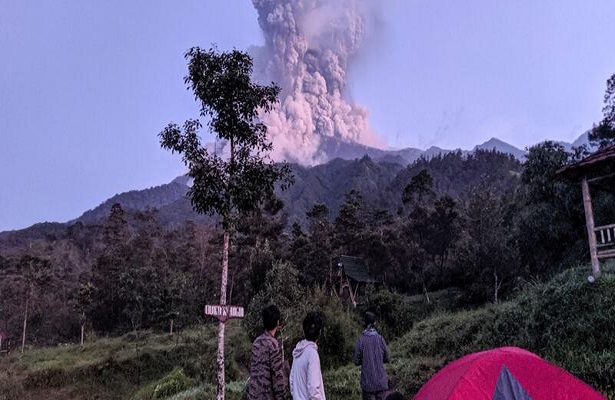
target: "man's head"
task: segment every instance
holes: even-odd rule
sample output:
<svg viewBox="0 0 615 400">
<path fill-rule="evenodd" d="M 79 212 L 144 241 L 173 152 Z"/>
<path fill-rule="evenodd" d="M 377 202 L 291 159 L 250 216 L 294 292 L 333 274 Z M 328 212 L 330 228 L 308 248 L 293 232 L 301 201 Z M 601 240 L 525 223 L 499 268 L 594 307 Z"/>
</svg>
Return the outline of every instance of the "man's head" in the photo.
<svg viewBox="0 0 615 400">
<path fill-rule="evenodd" d="M 303 328 L 305 339 L 311 341 L 316 342 L 319 336 L 320 331 L 324 324 L 324 318 L 320 312 L 312 311 L 314 312 L 309 312 L 303 321 Z"/>
<path fill-rule="evenodd" d="M 376 314 L 372 312 L 368 311 L 369 312 L 366 312 L 364 316 L 364 320 L 365 328 L 373 327 L 375 325 L 376 319 Z"/>
<path fill-rule="evenodd" d="M 271 331 L 277 327 L 280 319 L 280 312 L 277 306 L 272 304 L 263 309 L 262 315 L 263 317 L 263 326 L 267 331 Z"/>
</svg>

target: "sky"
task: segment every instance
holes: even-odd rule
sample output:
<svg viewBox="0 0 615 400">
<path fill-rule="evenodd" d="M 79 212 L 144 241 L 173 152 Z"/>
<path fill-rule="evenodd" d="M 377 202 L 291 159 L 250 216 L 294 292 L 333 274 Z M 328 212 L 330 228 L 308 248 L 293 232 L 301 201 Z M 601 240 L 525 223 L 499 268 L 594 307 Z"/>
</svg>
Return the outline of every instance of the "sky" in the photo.
<svg viewBox="0 0 615 400">
<path fill-rule="evenodd" d="M 105 0 L 0 0 L 0 231 L 19 229 L 44 221 L 67 222 L 116 194 L 165 184 L 186 171 L 179 157 L 160 148 L 157 134 L 170 122 L 180 123 L 198 115 L 198 106 L 182 81 L 186 71 L 185 51 L 194 46 L 246 50 L 265 42 L 250 0 Z M 602 102 L 607 78 L 615 72 L 615 2 L 611 0 L 464 0 L 382 0 L 372 16 L 375 22 L 358 54 L 350 62 L 348 73 L 350 100 L 368 109 L 370 126 L 389 148 L 415 147 L 425 149 L 431 146 L 468 149 L 495 137 L 521 148 L 549 139 L 571 142 L 602 118 Z"/>
</svg>

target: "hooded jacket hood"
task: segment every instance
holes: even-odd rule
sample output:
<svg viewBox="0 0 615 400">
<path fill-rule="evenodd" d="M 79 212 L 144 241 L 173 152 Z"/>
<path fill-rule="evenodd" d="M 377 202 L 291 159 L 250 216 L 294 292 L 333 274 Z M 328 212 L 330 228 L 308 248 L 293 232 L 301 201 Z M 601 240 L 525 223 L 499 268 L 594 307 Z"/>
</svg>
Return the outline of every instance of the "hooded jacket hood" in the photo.
<svg viewBox="0 0 615 400">
<path fill-rule="evenodd" d="M 318 347 L 316 343 L 314 342 L 303 339 L 296 346 L 292 354 L 294 359 L 298 358 L 305 352 L 309 349 L 313 349 L 317 351 Z"/>
</svg>

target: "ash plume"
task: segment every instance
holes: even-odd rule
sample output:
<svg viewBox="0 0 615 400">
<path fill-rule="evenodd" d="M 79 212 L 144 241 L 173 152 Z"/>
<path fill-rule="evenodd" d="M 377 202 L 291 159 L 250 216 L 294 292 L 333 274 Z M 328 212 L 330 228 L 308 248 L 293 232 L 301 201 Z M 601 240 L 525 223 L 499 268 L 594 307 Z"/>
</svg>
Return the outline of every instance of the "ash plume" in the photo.
<svg viewBox="0 0 615 400">
<path fill-rule="evenodd" d="M 350 58 L 359 50 L 366 33 L 366 5 L 358 0 L 252 0 L 257 11 L 259 23 L 265 38 L 265 48 L 254 49 L 256 74 L 258 79 L 273 81 L 282 87 L 280 103 L 276 109 L 263 117 L 274 145 L 274 158 L 293 161 L 308 165 L 325 161 L 327 156 L 321 148 L 323 138 L 328 137 L 374 146 L 381 144 L 367 122 L 368 113 L 365 108 L 347 100 L 347 69 Z"/>
</svg>

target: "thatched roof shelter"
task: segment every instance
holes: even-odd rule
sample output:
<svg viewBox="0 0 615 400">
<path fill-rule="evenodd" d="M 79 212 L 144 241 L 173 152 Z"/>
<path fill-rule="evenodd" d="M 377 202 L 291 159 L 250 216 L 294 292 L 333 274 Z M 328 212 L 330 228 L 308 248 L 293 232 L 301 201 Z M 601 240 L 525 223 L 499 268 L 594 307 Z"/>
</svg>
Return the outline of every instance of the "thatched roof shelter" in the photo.
<svg viewBox="0 0 615 400">
<path fill-rule="evenodd" d="M 595 278 L 600 277 L 600 266 L 599 259 L 606 258 L 615 257 L 615 220 L 610 224 L 595 227 L 592 202 L 589 185 L 590 183 L 599 185 L 605 182 L 612 180 L 615 176 L 615 145 L 604 147 L 575 163 L 566 166 L 557 171 L 557 173 L 573 179 L 581 179 L 584 206 L 593 276 Z M 602 185 L 603 189 L 611 190 L 615 190 L 615 186 L 611 184 L 606 185 Z"/>
</svg>

